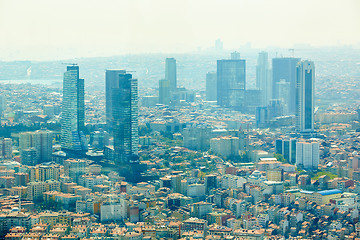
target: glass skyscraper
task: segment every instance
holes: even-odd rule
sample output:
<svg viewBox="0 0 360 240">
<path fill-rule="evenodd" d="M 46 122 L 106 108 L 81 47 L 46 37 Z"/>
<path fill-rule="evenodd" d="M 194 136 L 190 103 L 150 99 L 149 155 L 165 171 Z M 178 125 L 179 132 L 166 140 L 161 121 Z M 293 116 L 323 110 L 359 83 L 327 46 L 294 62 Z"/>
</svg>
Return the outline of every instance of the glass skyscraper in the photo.
<svg viewBox="0 0 360 240">
<path fill-rule="evenodd" d="M 112 125 L 114 141 L 115 161 L 120 164 L 127 163 L 134 161 L 137 161 L 138 147 L 138 88 L 137 79 L 133 79 L 131 74 L 124 72 L 119 72 L 116 81 L 111 90 L 112 121 Z"/>
<path fill-rule="evenodd" d="M 217 101 L 218 105 L 225 107 L 230 107 L 239 110 L 243 109 L 245 100 L 245 89 L 246 79 L 245 75 L 246 69 L 245 60 L 239 59 L 240 58 L 238 54 L 232 54 L 232 59 L 228 60 L 217 60 Z"/>
<path fill-rule="evenodd" d="M 84 124 L 85 120 L 85 113 L 84 90 L 84 79 L 79 79 L 79 67 L 76 65 L 70 65 L 72 66 L 67 66 L 67 70 L 64 74 L 63 85 L 63 99 L 62 108 L 61 131 L 61 146 L 63 150 L 73 152 L 83 152 L 87 150 L 87 142 L 84 133 L 85 128 Z"/>
<path fill-rule="evenodd" d="M 297 110 L 296 117 L 297 130 L 304 133 L 307 132 L 314 132 L 314 101 L 315 83 L 314 85 L 315 79 L 315 67 L 313 61 L 302 61 L 298 63 L 296 70 L 297 70 L 296 101 Z"/>
<path fill-rule="evenodd" d="M 267 106 L 267 105 L 271 99 L 272 95 L 272 86 L 271 75 L 271 71 L 269 68 L 268 57 L 268 53 L 266 52 L 260 52 L 258 56 L 258 59 L 256 69 L 256 87 L 260 90 L 261 94 L 261 106 Z"/>
<path fill-rule="evenodd" d="M 111 130 L 112 128 L 112 89 L 118 87 L 119 83 L 119 76 L 124 74 L 127 72 L 124 70 L 106 70 L 105 90 L 106 104 L 106 120 L 108 128 Z"/>
<path fill-rule="evenodd" d="M 300 58 L 273 58 L 272 61 L 272 99 L 280 99 L 285 97 L 283 96 L 288 96 L 289 98 L 288 100 L 284 99 L 285 102 L 288 106 L 287 112 L 290 114 L 296 114 L 296 68 L 297 64 L 300 60 Z M 284 82 L 289 83 L 289 87 L 287 90 L 288 92 L 279 92 L 279 82 Z M 286 87 L 281 89 L 286 91 Z"/>
</svg>

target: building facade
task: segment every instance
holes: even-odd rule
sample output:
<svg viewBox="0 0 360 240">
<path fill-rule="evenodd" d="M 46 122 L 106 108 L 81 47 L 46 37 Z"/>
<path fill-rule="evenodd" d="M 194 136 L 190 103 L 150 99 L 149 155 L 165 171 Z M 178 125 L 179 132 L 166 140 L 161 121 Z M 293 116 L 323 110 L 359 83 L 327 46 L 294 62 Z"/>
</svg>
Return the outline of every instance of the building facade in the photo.
<svg viewBox="0 0 360 240">
<path fill-rule="evenodd" d="M 160 81 L 159 79 L 159 102 L 160 104 L 169 105 L 170 103 L 170 90 L 169 81 L 165 79 L 161 79 Z"/>
<path fill-rule="evenodd" d="M 81 152 L 85 152 L 87 148 L 86 138 L 84 134 L 85 111 L 84 90 L 84 79 L 79 79 L 79 68 L 76 64 L 71 66 L 67 66 L 67 70 L 64 74 L 63 85 L 63 99 L 62 108 L 61 131 L 61 146 L 63 150 L 72 152 L 76 153 Z"/>
<path fill-rule="evenodd" d="M 297 139 L 277 139 L 275 142 L 275 152 L 278 154 L 282 154 L 285 160 L 286 159 L 289 163 L 293 164 L 296 163 L 296 147 Z"/>
<path fill-rule="evenodd" d="M 297 108 L 296 117 L 296 122 L 297 130 L 301 132 L 314 132 L 314 110 L 315 78 L 315 67 L 313 61 L 300 61 L 297 66 L 297 95 L 296 93 L 297 99 L 296 104 Z"/>
<path fill-rule="evenodd" d="M 111 129 L 112 121 L 112 90 L 113 88 L 117 88 L 119 84 L 119 77 L 126 73 L 126 71 L 124 70 L 106 70 L 105 77 L 105 88 L 106 108 L 106 121 L 109 128 Z"/>
<path fill-rule="evenodd" d="M 317 142 L 297 142 L 296 145 L 296 165 L 301 166 L 306 169 L 316 169 L 318 168 L 319 160 L 319 143 Z"/>
<path fill-rule="evenodd" d="M 284 81 L 289 83 L 289 93 L 282 93 L 282 95 L 288 95 L 289 99 L 284 101 L 288 102 L 288 108 L 287 112 L 290 114 L 296 114 L 296 68 L 297 64 L 300 60 L 300 58 L 273 58 L 272 61 L 272 99 L 280 99 L 284 97 L 278 95 L 279 91 L 278 86 L 279 88 L 279 82 Z"/>
<path fill-rule="evenodd" d="M 209 101 L 217 101 L 217 73 L 215 72 L 208 72 L 206 75 L 206 100 Z"/>
<path fill-rule="evenodd" d="M 21 150 L 23 150 L 31 148 L 35 148 L 36 152 L 36 159 L 34 159 L 34 164 L 42 163 L 43 162 L 48 162 L 52 160 L 52 152 L 53 136 L 53 132 L 48 130 L 38 130 L 34 132 L 24 132 L 19 135 L 19 145 Z"/>
<path fill-rule="evenodd" d="M 269 68 L 268 57 L 268 53 L 266 52 L 260 52 L 258 56 L 258 59 L 256 69 L 256 85 L 257 89 L 259 89 L 261 93 L 261 104 L 262 106 L 266 106 L 269 102 L 272 97 L 272 90 L 271 71 Z"/>
<path fill-rule="evenodd" d="M 245 60 L 240 59 L 236 59 L 238 55 L 233 53 L 233 58 L 229 60 L 217 60 L 217 102 L 219 106 L 233 108 L 237 110 L 243 109 L 245 100 L 246 80 L 245 74 L 246 72 L 246 64 Z"/>
<path fill-rule="evenodd" d="M 138 151 L 138 140 L 139 142 L 138 133 L 138 90 L 137 79 L 133 79 L 131 74 L 127 73 L 123 74 L 120 74 L 119 77 L 118 85 L 112 88 L 112 122 L 114 142 L 115 157 L 115 161 L 119 163 L 124 163 L 130 161 L 130 156 L 137 155 Z"/>
</svg>

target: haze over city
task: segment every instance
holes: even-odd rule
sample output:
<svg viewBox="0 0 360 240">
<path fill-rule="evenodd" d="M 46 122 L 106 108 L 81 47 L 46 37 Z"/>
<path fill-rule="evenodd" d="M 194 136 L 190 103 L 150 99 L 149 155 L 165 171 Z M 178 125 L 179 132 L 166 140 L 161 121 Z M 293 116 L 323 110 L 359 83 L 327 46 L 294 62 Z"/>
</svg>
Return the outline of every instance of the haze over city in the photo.
<svg viewBox="0 0 360 240">
<path fill-rule="evenodd" d="M 53 1 L 39 0 L 30 1 L 24 0 L 1 0 L 0 5 L 0 60 L 50 60 L 89 57 L 99 57 L 139 53 L 175 53 L 192 52 L 200 49 L 205 50 L 212 47 L 214 40 L 219 38 L 223 40 L 225 49 L 236 49 L 248 43 L 255 48 L 264 48 L 273 46 L 285 48 L 290 48 L 297 44 L 309 44 L 317 47 L 351 45 L 359 49 L 360 2 L 356 0 L 341 1 L 337 0 L 300 1 L 288 0 L 247 0 L 243 1 L 231 0 L 218 1 L 210 0 L 187 1 L 179 0 L 170 1 L 162 0 L 126 0 L 118 1 L 114 0 L 96 1 L 76 0 Z"/>
<path fill-rule="evenodd" d="M 0 240 L 232 240 L 331 240 L 360 239 L 360 1 L 226 0 L 219 1 L 139 0 L 62 0 L 0 0 Z"/>
</svg>

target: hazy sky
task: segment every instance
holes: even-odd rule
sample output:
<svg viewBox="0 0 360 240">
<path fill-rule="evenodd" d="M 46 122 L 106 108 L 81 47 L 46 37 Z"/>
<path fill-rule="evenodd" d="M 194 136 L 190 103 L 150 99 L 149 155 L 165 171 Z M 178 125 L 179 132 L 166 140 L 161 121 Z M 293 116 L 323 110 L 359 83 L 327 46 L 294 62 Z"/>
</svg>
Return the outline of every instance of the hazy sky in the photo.
<svg viewBox="0 0 360 240">
<path fill-rule="evenodd" d="M 237 48 L 250 41 L 253 47 L 262 48 L 269 46 L 289 47 L 297 43 L 307 43 L 317 46 L 325 46 L 341 44 L 351 44 L 360 47 L 360 0 L 218 0 L 82 0 L 0 0 L 0 60 L 25 59 L 53 59 L 95 56 L 105 56 L 129 53 L 158 52 L 182 52 L 195 50 L 199 47 L 206 48 L 213 47 L 215 39 L 219 38 L 223 40 L 225 48 Z"/>
</svg>

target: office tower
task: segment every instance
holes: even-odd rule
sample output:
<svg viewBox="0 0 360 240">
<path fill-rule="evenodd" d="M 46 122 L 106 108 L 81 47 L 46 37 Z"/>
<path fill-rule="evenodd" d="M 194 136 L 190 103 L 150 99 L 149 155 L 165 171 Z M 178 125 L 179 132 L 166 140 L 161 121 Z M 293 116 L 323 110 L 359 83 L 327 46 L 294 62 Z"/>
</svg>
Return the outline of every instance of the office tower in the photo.
<svg viewBox="0 0 360 240">
<path fill-rule="evenodd" d="M 166 58 L 165 69 L 165 78 L 168 82 L 169 80 L 169 87 L 171 92 L 172 92 L 176 91 L 177 87 L 176 67 L 176 62 L 175 58 Z"/>
<path fill-rule="evenodd" d="M 297 140 L 295 139 L 277 139 L 275 143 L 275 150 L 277 154 L 282 154 L 283 156 L 289 163 L 294 164 L 296 163 L 296 146 Z"/>
<path fill-rule="evenodd" d="M 272 61 L 272 99 L 278 99 L 282 97 L 278 95 L 277 83 L 283 79 L 290 84 L 289 92 L 288 94 L 289 98 L 288 103 L 288 110 L 289 114 L 296 114 L 296 66 L 300 59 L 301 58 L 273 58 Z"/>
<path fill-rule="evenodd" d="M 272 97 L 272 86 L 271 75 L 271 71 L 269 68 L 268 57 L 268 53 L 266 52 L 260 52 L 258 56 L 258 59 L 256 69 L 256 87 L 260 90 L 261 94 L 261 104 L 262 106 L 266 106 L 269 102 Z"/>
<path fill-rule="evenodd" d="M 306 169 L 316 169 L 318 168 L 319 160 L 319 143 L 317 142 L 297 142 L 296 145 L 296 165 L 302 167 Z"/>
<path fill-rule="evenodd" d="M 206 75 L 206 100 L 209 101 L 217 101 L 217 73 L 215 72 L 208 72 Z"/>
<path fill-rule="evenodd" d="M 133 79 L 131 74 L 125 73 L 119 75 L 118 85 L 112 89 L 112 110 L 113 124 L 112 122 L 114 140 L 115 160 L 119 163 L 133 162 L 132 157 L 137 156 L 138 150 L 138 96 L 137 79 Z"/>
<path fill-rule="evenodd" d="M 286 80 L 282 79 L 280 81 L 276 83 L 277 94 L 279 101 L 280 99 L 282 103 L 284 108 L 283 109 L 283 113 L 284 115 L 288 115 L 289 113 L 288 109 L 289 111 L 290 87 L 290 83 L 285 81 Z"/>
<path fill-rule="evenodd" d="M 0 159 L 4 160 L 13 158 L 12 157 L 12 139 L 10 138 L 0 138 Z"/>
<path fill-rule="evenodd" d="M 300 61 L 297 66 L 297 85 L 296 92 L 297 100 L 296 104 L 297 108 L 296 119 L 296 124 L 297 130 L 304 133 L 307 132 L 314 132 L 314 96 L 315 88 L 314 90 L 315 84 L 315 67 L 313 61 Z"/>
<path fill-rule="evenodd" d="M 245 97 L 245 73 L 246 71 L 245 60 L 239 59 L 232 59 L 228 60 L 217 60 L 217 102 L 219 106 L 226 107 L 230 107 L 239 110 L 243 109 L 244 105 Z M 237 54 L 232 54 L 232 57 L 237 57 Z"/>
<path fill-rule="evenodd" d="M 161 79 L 160 81 L 159 79 L 159 103 L 162 104 L 169 105 L 170 103 L 170 92 L 169 81 L 165 79 Z"/>
<path fill-rule="evenodd" d="M 109 129 L 110 129 L 113 127 L 111 126 L 112 122 L 112 99 L 111 101 L 112 93 L 112 89 L 118 86 L 119 84 L 119 77 L 126 73 L 126 71 L 124 70 L 106 70 L 105 83 L 105 88 L 106 108 L 106 122 Z"/>
<path fill-rule="evenodd" d="M 36 149 L 37 156 L 35 160 L 35 164 L 52 161 L 52 150 L 53 136 L 53 132 L 48 130 L 38 130 L 34 132 L 26 132 L 20 133 L 19 138 L 19 146 L 21 150 L 32 148 Z"/>
<path fill-rule="evenodd" d="M 67 66 L 67 70 L 64 74 L 63 87 L 62 119 L 61 120 L 61 147 L 64 151 L 75 153 L 73 154 L 81 153 L 87 150 L 86 138 L 84 134 L 85 127 L 84 125 L 85 115 L 84 92 L 84 79 L 79 79 L 79 67 L 76 65 Z"/>
</svg>

